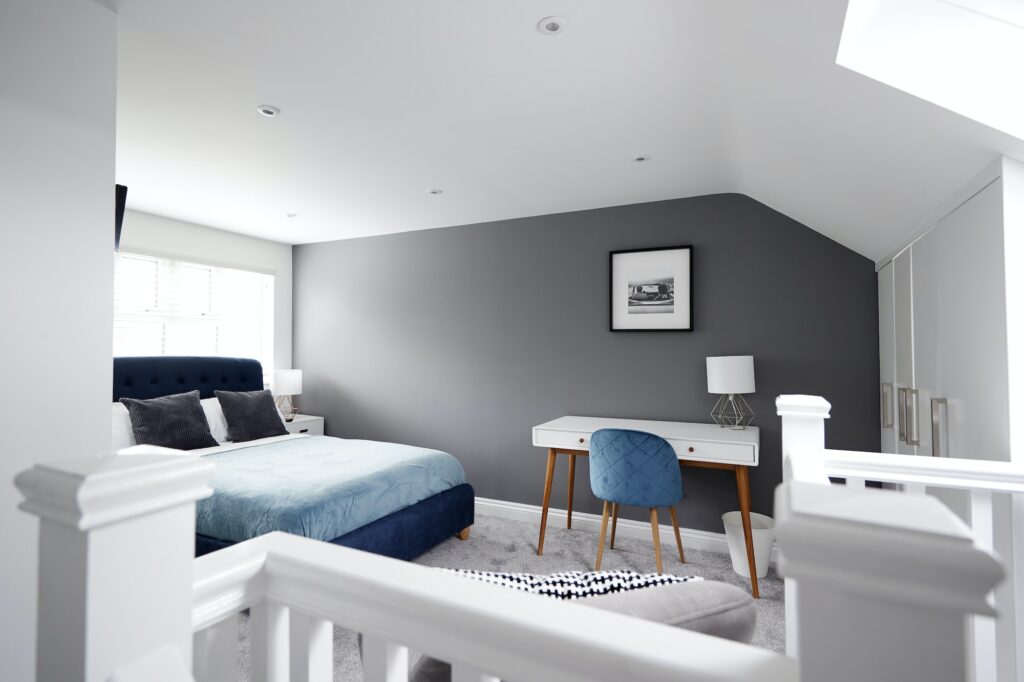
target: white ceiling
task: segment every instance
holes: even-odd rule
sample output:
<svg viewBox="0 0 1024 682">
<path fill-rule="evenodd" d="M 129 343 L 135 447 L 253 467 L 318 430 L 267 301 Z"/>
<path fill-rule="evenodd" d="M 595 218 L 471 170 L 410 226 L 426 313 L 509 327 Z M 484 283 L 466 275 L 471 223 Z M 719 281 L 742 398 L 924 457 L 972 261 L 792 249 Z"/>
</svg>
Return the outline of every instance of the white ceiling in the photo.
<svg viewBox="0 0 1024 682">
<path fill-rule="evenodd" d="M 1024 159 L 1023 142 L 835 65 L 845 6 L 844 0 L 641 0 L 625 3 L 608 0 L 437 0 L 217 0 L 111 0 L 120 12 L 117 180 L 128 185 L 130 208 L 291 243 L 323 241 L 722 192 L 743 192 L 870 258 L 878 258 L 1002 152 Z M 564 17 L 569 25 L 560 36 L 541 35 L 534 26 L 549 14 Z M 256 104 L 275 104 L 283 112 L 274 120 L 257 115 Z M 639 153 L 652 156 L 645 164 L 630 161 Z"/>
</svg>

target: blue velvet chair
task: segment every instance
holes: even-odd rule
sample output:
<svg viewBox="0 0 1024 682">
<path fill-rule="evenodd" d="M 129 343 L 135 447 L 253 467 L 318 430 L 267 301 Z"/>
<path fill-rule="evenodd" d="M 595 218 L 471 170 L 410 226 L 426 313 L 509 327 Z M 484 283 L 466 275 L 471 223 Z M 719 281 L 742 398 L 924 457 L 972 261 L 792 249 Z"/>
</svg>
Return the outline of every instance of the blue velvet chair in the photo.
<svg viewBox="0 0 1024 682">
<path fill-rule="evenodd" d="M 668 507 L 673 525 L 680 561 L 685 562 L 675 507 L 683 497 L 681 474 L 678 459 L 670 444 L 664 438 L 644 432 L 620 429 L 601 429 L 592 434 L 590 442 L 590 473 L 592 492 L 604 502 L 599 544 L 595 570 L 600 570 L 609 516 L 613 517 L 611 547 L 614 548 L 614 536 L 619 504 L 641 506 L 649 509 L 657 571 L 663 573 L 657 507 Z"/>
</svg>

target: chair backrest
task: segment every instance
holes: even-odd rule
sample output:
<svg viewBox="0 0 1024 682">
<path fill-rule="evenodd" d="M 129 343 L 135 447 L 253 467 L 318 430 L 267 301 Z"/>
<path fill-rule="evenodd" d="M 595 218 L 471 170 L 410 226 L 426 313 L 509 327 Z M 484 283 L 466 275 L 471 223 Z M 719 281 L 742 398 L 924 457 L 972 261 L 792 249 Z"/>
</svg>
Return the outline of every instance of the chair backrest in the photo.
<svg viewBox="0 0 1024 682">
<path fill-rule="evenodd" d="M 593 433 L 590 440 L 590 473 L 592 490 L 598 498 L 615 503 L 647 507 L 670 506 L 677 504 L 683 496 L 681 475 L 677 456 L 669 443 L 661 437 L 645 432 L 621 429 L 601 429 Z"/>
</svg>

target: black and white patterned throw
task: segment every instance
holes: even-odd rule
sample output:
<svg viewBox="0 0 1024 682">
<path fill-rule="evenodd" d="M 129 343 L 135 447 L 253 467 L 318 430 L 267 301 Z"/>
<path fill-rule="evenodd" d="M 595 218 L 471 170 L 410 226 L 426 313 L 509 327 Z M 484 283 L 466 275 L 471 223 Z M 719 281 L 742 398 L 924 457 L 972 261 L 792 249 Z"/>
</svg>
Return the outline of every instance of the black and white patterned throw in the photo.
<svg viewBox="0 0 1024 682">
<path fill-rule="evenodd" d="M 641 574 L 633 571 L 619 570 L 591 572 L 571 571 L 547 574 L 507 573 L 445 568 L 440 569 L 478 580 L 536 594 L 562 599 L 578 599 L 669 584 L 700 581 L 704 579 L 698 576 L 679 576 L 667 574 Z"/>
</svg>

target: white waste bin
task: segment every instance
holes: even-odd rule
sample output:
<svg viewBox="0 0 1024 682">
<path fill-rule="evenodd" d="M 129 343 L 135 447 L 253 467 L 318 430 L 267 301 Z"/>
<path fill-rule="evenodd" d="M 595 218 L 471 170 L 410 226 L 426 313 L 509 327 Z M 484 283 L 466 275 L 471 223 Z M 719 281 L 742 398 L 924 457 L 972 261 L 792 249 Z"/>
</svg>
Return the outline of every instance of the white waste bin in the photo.
<svg viewBox="0 0 1024 682">
<path fill-rule="evenodd" d="M 751 512 L 750 517 L 754 553 L 757 571 L 757 578 L 764 578 L 767 573 L 775 532 L 775 526 L 774 519 L 768 516 Z M 749 567 L 740 511 L 732 511 L 724 514 L 722 518 L 733 568 L 736 573 L 749 579 Z"/>
</svg>

